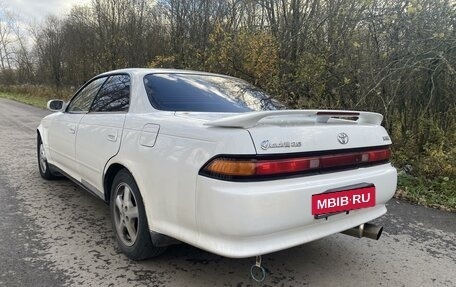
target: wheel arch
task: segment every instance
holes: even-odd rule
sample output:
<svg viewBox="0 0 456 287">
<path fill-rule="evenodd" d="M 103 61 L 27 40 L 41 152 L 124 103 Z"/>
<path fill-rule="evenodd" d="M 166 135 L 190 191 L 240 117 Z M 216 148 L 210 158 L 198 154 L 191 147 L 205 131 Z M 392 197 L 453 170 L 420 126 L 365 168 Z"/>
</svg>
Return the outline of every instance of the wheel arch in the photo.
<svg viewBox="0 0 456 287">
<path fill-rule="evenodd" d="M 41 125 L 39 126 L 38 126 L 36 130 L 37 136 L 41 138 L 41 140 L 43 140 L 42 137 L 43 132 L 42 129 Z"/>
<path fill-rule="evenodd" d="M 38 139 L 40 139 L 43 144 L 45 147 L 46 148 L 47 143 L 47 139 L 44 137 L 46 137 L 44 129 L 41 123 L 36 129 L 37 140 Z"/>
<path fill-rule="evenodd" d="M 103 181 L 104 197 L 105 202 L 108 203 L 110 202 L 111 192 L 111 186 L 116 175 L 120 170 L 124 169 L 126 170 L 133 176 L 130 170 L 124 165 L 120 163 L 115 162 L 110 164 L 109 165 L 104 175 Z"/>
</svg>

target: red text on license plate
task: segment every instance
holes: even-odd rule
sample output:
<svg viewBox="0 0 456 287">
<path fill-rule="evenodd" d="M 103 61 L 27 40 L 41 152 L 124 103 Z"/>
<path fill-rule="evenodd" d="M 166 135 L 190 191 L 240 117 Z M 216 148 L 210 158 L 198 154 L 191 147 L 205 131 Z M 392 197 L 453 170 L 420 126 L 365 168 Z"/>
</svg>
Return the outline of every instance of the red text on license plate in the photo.
<svg viewBox="0 0 456 287">
<path fill-rule="evenodd" d="M 317 215 L 326 214 L 345 211 L 363 208 L 371 207 L 375 206 L 375 186 L 371 186 L 367 187 L 343 191 L 329 192 L 320 194 L 316 194 L 312 195 L 312 215 Z"/>
</svg>

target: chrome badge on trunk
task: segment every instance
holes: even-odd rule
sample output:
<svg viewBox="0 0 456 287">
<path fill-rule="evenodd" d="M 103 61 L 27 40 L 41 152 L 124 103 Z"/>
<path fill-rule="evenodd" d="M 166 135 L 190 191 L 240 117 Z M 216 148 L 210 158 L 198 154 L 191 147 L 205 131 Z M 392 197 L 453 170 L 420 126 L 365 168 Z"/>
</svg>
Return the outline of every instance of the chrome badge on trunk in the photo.
<svg viewBox="0 0 456 287">
<path fill-rule="evenodd" d="M 340 144 L 347 144 L 349 142 L 349 138 L 347 134 L 342 132 L 338 134 L 337 139 L 338 140 Z"/>
<path fill-rule="evenodd" d="M 271 148 L 288 148 L 301 147 L 301 142 L 289 141 L 281 142 L 283 141 L 276 143 L 272 143 L 268 140 L 263 140 L 260 145 L 263 150 L 267 150 Z"/>
</svg>

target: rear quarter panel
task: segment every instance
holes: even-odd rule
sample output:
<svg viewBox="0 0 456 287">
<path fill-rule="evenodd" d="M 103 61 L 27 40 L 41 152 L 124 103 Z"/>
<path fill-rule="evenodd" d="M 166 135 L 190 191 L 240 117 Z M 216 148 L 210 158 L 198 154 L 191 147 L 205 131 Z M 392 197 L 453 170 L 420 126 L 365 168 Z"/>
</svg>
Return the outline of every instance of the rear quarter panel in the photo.
<svg viewBox="0 0 456 287">
<path fill-rule="evenodd" d="M 192 120 L 177 118 L 170 112 L 159 112 L 152 114 L 127 114 L 119 153 L 108 163 L 107 167 L 114 163 L 119 163 L 128 168 L 134 177 L 141 192 L 145 206 L 150 229 L 174 237 L 183 241 L 194 242 L 198 235 L 195 206 L 196 202 L 196 185 L 199 170 L 210 158 L 219 153 L 256 154 L 250 137 L 247 131 L 238 129 L 227 130 L 219 128 L 207 127 Z M 140 145 L 140 140 L 143 129 L 146 124 L 159 125 L 159 131 L 154 147 Z"/>
</svg>

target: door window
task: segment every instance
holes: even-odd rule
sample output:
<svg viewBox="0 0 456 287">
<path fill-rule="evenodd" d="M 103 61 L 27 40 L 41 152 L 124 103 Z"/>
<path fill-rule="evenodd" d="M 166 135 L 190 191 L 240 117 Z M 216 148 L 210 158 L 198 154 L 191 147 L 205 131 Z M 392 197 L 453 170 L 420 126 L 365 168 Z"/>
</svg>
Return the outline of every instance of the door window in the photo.
<svg viewBox="0 0 456 287">
<path fill-rule="evenodd" d="M 130 99 L 130 77 L 127 75 L 115 75 L 110 77 L 102 87 L 99 92 L 94 101 L 90 110 L 92 112 L 124 112 L 128 111 Z"/>
<path fill-rule="evenodd" d="M 93 101 L 98 91 L 105 81 L 106 81 L 107 77 L 103 77 L 94 80 L 85 86 L 72 100 L 67 108 L 67 112 L 74 113 L 86 113 L 88 112 Z"/>
</svg>

